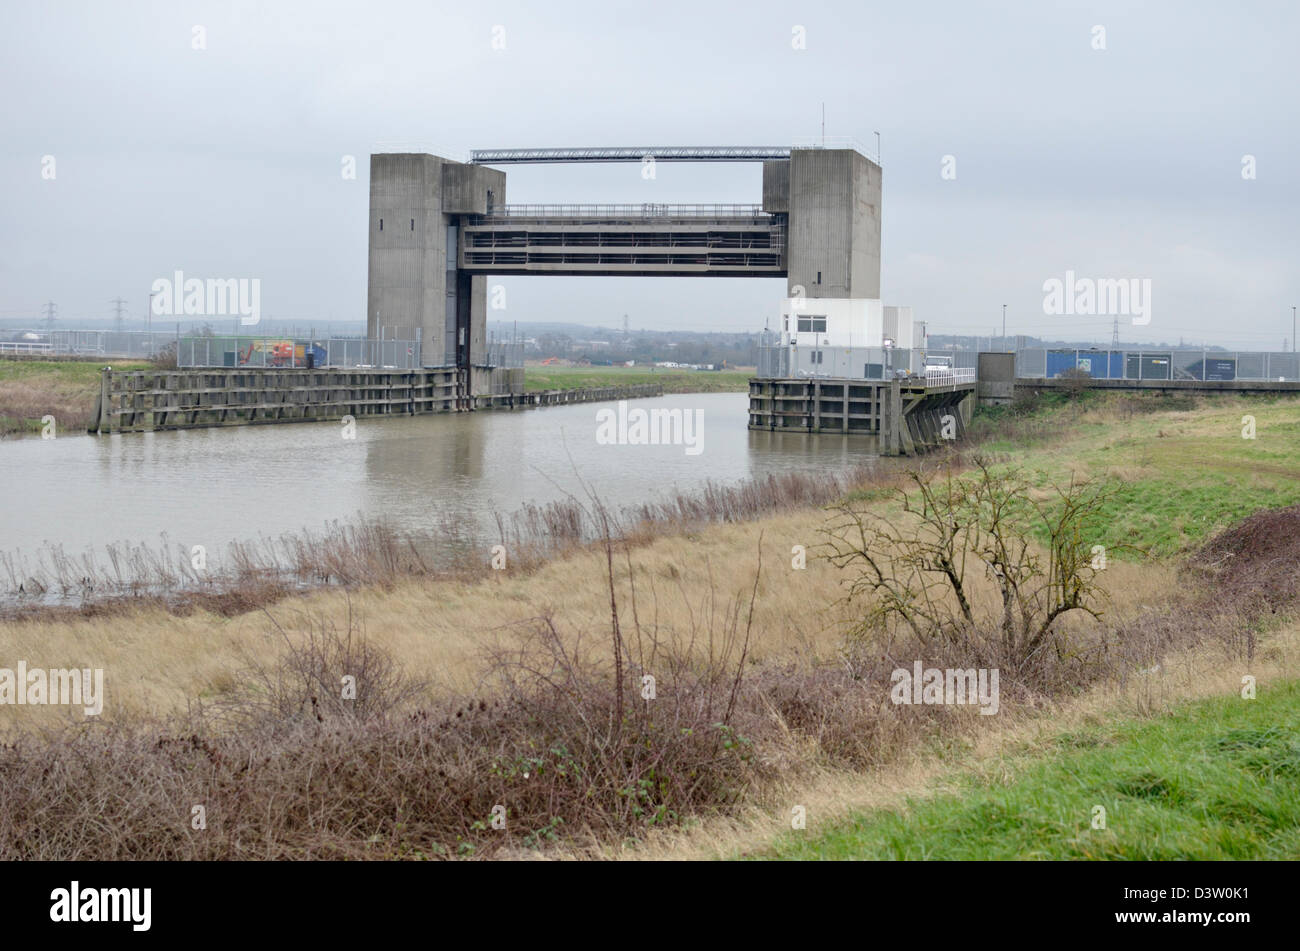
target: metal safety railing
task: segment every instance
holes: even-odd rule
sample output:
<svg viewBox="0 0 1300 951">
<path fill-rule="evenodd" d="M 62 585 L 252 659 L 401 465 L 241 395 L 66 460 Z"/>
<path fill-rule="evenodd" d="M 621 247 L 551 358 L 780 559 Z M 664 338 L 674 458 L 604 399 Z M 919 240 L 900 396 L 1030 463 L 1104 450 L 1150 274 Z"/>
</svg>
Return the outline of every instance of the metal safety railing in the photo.
<svg viewBox="0 0 1300 951">
<path fill-rule="evenodd" d="M 487 215 L 475 216 L 476 220 L 490 220 L 499 218 L 580 217 L 602 217 L 631 216 L 639 218 L 769 218 L 760 204 L 676 204 L 642 203 L 638 204 L 518 204 L 495 207 Z"/>
<path fill-rule="evenodd" d="M 49 338 L 56 353 L 87 354 L 147 359 L 160 353 L 176 342 L 175 331 L 51 331 Z"/>
<path fill-rule="evenodd" d="M 617 147 L 598 147 L 471 150 L 469 161 L 474 164 L 490 164 L 564 162 L 644 162 L 648 157 L 658 161 L 728 162 L 743 161 L 769 161 L 789 158 L 790 150 L 788 146 L 647 146 Z"/>
<path fill-rule="evenodd" d="M 865 144 L 853 137 L 847 136 L 803 136 L 795 139 L 793 143 L 794 148 L 809 149 L 851 149 L 858 152 L 880 165 L 880 156 L 878 151 L 869 151 Z"/>
<path fill-rule="evenodd" d="M 118 331 L 50 330 L 46 331 L 27 331 L 28 336 L 39 336 L 39 340 L 0 341 L 0 353 L 39 353 L 61 355 L 148 359 L 157 355 L 176 342 L 175 331 Z"/>
<path fill-rule="evenodd" d="M 976 370 L 972 368 L 945 368 L 925 367 L 924 374 L 927 386 L 953 385 L 967 383 L 974 383 L 976 379 Z"/>
<path fill-rule="evenodd" d="M 49 354 L 53 352 L 52 344 L 44 342 L 20 341 L 0 341 L 0 353 L 25 354 Z"/>
</svg>

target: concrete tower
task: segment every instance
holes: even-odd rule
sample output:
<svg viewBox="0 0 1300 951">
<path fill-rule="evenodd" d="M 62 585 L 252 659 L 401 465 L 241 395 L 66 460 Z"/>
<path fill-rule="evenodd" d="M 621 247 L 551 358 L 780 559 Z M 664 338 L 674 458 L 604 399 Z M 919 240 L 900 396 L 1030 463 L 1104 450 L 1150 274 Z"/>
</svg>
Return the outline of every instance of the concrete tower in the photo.
<svg viewBox="0 0 1300 951">
<path fill-rule="evenodd" d="M 764 212 L 787 215 L 787 276 L 790 297 L 846 299 L 880 299 L 880 281 L 882 168 L 854 149 L 795 148 L 788 160 L 764 162 L 763 186 Z"/>
<path fill-rule="evenodd" d="M 370 189 L 367 336 L 406 339 L 420 338 L 424 366 L 469 368 L 483 363 L 486 350 L 486 276 L 468 274 L 457 269 L 458 237 L 462 215 L 480 215 L 505 202 L 505 173 L 490 168 L 465 164 L 426 154 L 373 154 L 370 167 Z"/>
</svg>

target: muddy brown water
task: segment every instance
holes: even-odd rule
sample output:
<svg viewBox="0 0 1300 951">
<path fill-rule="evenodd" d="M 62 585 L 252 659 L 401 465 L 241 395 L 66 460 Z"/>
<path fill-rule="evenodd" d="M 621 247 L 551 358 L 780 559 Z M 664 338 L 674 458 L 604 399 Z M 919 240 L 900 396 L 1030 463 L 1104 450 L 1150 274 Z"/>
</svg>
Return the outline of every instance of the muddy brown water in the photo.
<svg viewBox="0 0 1300 951">
<path fill-rule="evenodd" d="M 354 439 L 344 439 L 340 423 L 287 424 L 105 436 L 61 435 L 54 439 L 26 438 L 0 441 L 0 484 L 3 488 L 0 552 L 30 552 L 51 543 L 70 553 L 101 549 L 108 543 L 157 544 L 165 531 L 170 544 L 221 552 L 229 542 L 284 534 L 361 516 L 382 518 L 406 534 L 431 532 L 453 518 L 469 537 L 493 538 L 496 513 L 576 495 L 584 498 L 583 481 L 615 510 L 701 487 L 707 480 L 730 483 L 770 473 L 837 469 L 874 460 L 874 442 L 860 437 L 749 432 L 746 393 L 672 395 L 627 402 L 626 409 L 661 409 L 697 413 L 702 423 L 696 445 L 647 445 L 602 441 L 597 413 L 618 408 L 610 403 L 357 421 Z"/>
</svg>

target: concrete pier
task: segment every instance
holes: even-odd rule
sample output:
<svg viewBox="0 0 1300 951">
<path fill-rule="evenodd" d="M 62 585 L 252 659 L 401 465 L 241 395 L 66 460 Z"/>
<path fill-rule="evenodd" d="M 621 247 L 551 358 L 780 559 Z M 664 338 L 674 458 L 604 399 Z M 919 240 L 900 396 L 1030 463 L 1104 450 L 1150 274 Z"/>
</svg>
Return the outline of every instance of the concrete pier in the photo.
<svg viewBox="0 0 1300 951">
<path fill-rule="evenodd" d="M 749 429 L 806 433 L 834 433 L 875 437 L 881 455 L 914 455 L 965 434 L 974 411 L 976 399 L 974 382 L 927 386 L 925 382 L 904 380 L 882 381 L 843 379 L 778 379 L 756 378 L 750 381 Z"/>
</svg>

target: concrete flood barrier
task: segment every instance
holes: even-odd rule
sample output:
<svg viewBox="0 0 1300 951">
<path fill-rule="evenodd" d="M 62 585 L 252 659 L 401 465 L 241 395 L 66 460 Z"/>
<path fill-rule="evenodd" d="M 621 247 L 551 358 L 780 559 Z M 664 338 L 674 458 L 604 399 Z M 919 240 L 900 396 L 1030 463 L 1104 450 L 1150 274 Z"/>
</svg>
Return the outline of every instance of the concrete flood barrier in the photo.
<svg viewBox="0 0 1300 951">
<path fill-rule="evenodd" d="M 475 368 L 472 391 L 463 372 L 454 368 L 414 370 L 382 369 L 224 368 L 118 371 L 105 367 L 88 431 L 100 434 L 258 424 L 337 420 L 349 415 L 358 418 L 485 410 L 632 398 L 663 395 L 662 384 L 525 393 L 523 368 Z"/>
<path fill-rule="evenodd" d="M 974 411 L 977 390 L 974 382 L 929 385 L 924 381 L 899 380 L 885 381 L 837 379 L 781 379 L 755 378 L 750 381 L 749 429 L 782 432 L 842 434 L 875 437 L 881 455 L 914 455 L 939 445 L 944 439 L 964 436 Z"/>
</svg>

